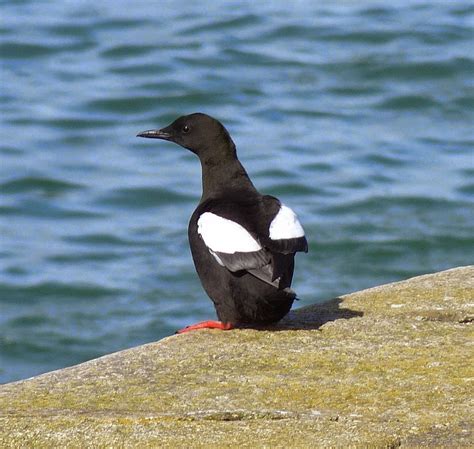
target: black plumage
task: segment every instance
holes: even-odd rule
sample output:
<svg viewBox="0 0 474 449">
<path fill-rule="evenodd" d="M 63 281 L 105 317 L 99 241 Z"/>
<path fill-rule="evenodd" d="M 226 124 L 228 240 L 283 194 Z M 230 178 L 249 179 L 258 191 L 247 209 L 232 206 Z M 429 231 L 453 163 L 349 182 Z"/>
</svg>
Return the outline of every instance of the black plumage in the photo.
<svg viewBox="0 0 474 449">
<path fill-rule="evenodd" d="M 189 222 L 188 236 L 195 267 L 205 290 L 214 303 L 218 317 L 223 324 L 211 321 L 188 327 L 184 330 L 208 327 L 228 329 L 238 325 L 270 324 L 279 320 L 289 312 L 296 295 L 290 288 L 294 269 L 294 254 L 299 251 L 308 251 L 307 242 L 302 228 L 293 212 L 274 197 L 260 194 L 255 188 L 237 157 L 235 145 L 226 129 L 220 122 L 205 114 L 197 113 L 181 117 L 163 129 L 141 132 L 138 136 L 172 141 L 190 150 L 199 157 L 202 169 L 202 197 Z"/>
</svg>

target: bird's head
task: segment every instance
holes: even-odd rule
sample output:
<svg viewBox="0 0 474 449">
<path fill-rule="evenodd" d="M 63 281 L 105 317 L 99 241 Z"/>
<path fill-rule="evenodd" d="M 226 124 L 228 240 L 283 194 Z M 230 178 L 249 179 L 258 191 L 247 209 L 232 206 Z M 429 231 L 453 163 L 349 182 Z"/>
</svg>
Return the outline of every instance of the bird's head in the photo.
<svg viewBox="0 0 474 449">
<path fill-rule="evenodd" d="M 203 113 L 195 113 L 180 117 L 168 126 L 161 129 L 144 131 L 137 134 L 137 137 L 154 138 L 170 141 L 176 143 L 198 155 L 202 159 L 214 158 L 216 156 L 225 158 L 227 156 L 235 157 L 235 146 L 229 134 L 223 125 L 217 120 Z"/>
</svg>

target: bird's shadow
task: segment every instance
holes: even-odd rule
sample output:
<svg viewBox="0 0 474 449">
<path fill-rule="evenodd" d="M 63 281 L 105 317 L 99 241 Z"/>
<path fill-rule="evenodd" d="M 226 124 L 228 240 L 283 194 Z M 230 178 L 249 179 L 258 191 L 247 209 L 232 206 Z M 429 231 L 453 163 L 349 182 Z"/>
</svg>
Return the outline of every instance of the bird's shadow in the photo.
<svg viewBox="0 0 474 449">
<path fill-rule="evenodd" d="M 251 328 L 256 330 L 275 331 L 298 330 L 317 330 L 327 322 L 334 321 L 341 319 L 350 319 L 363 316 L 364 312 L 340 307 L 343 300 L 339 296 L 321 304 L 316 304 L 291 311 L 280 321 L 276 324 L 265 326 L 245 326 L 245 328 Z"/>
</svg>

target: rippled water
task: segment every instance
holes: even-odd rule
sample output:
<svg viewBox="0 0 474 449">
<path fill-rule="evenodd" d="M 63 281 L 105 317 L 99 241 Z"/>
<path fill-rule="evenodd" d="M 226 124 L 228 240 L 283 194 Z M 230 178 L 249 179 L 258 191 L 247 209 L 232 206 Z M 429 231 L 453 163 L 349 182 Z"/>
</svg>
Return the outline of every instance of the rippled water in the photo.
<svg viewBox="0 0 474 449">
<path fill-rule="evenodd" d="M 24 0 L 2 4 L 0 31 L 1 72 L 0 281 L 0 381 L 9 381 L 90 359 L 99 355 L 160 338 L 193 321 L 215 316 L 212 306 L 201 289 L 191 261 L 186 232 L 187 222 L 200 196 L 200 167 L 193 155 L 170 143 L 136 139 L 136 132 L 168 124 L 176 116 L 197 111 L 207 112 L 224 122 L 236 141 L 240 157 L 259 189 L 279 197 L 298 211 L 310 241 L 310 254 L 298 256 L 294 287 L 304 305 L 373 285 L 473 262 L 474 180 L 473 6 L 470 1 L 358 2 L 198 2 L 41 2 Z"/>
</svg>

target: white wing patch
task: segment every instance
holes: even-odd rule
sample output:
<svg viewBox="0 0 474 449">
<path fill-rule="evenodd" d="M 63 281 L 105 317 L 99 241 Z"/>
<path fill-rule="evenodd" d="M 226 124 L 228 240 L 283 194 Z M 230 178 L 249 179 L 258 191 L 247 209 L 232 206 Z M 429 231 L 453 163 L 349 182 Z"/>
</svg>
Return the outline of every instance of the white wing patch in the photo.
<svg viewBox="0 0 474 449">
<path fill-rule="evenodd" d="M 272 221 L 269 230 L 269 235 L 272 240 L 289 239 L 303 237 L 305 234 L 303 229 L 296 215 L 293 210 L 281 203 L 281 207 L 278 213 Z"/>
<path fill-rule="evenodd" d="M 204 212 L 197 221 L 198 227 L 198 232 L 203 239 L 207 247 L 213 252 L 218 252 L 230 254 L 237 252 L 253 252 L 262 249 L 261 245 L 257 241 L 244 227 L 234 221 L 223 218 L 210 212 Z"/>
</svg>

